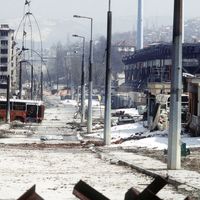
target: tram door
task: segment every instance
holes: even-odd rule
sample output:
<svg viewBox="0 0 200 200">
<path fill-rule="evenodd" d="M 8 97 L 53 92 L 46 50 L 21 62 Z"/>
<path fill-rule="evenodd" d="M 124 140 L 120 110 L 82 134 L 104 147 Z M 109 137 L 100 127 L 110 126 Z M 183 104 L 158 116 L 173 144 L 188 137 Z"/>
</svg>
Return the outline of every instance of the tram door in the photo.
<svg viewBox="0 0 200 200">
<path fill-rule="evenodd" d="M 27 118 L 37 119 L 37 105 L 27 105 Z"/>
</svg>

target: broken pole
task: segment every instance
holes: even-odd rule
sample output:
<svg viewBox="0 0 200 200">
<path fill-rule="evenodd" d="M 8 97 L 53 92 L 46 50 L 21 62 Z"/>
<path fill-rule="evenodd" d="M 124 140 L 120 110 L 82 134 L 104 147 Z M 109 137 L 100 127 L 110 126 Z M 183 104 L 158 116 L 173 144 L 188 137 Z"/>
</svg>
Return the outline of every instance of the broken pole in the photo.
<svg viewBox="0 0 200 200">
<path fill-rule="evenodd" d="M 174 3 L 174 11 L 173 32 L 173 40 L 172 61 L 171 85 L 170 106 L 169 131 L 168 140 L 168 166 L 167 164 L 168 169 L 172 169 L 176 170 L 181 168 L 181 150 L 180 146 L 181 120 L 181 105 L 182 83 L 182 0 L 175 0 Z"/>
</svg>

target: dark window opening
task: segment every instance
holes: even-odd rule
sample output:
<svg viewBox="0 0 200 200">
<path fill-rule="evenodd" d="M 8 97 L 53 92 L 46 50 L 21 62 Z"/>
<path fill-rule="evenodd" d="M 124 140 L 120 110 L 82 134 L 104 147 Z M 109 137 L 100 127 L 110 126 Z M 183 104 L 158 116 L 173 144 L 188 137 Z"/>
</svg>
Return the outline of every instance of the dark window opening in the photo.
<svg viewBox="0 0 200 200">
<path fill-rule="evenodd" d="M 38 117 L 37 116 L 37 106 L 35 105 L 27 105 L 27 117 L 34 118 Z"/>
<path fill-rule="evenodd" d="M 0 102 L 0 109 L 6 109 L 6 102 Z"/>
<path fill-rule="evenodd" d="M 3 57 L 0 59 L 1 63 L 7 63 L 8 61 L 7 57 Z"/>
<path fill-rule="evenodd" d="M 24 103 L 18 102 L 14 102 L 13 105 L 13 110 L 20 110 L 25 111 L 26 107 L 26 104 Z"/>
<path fill-rule="evenodd" d="M 8 36 L 8 31 L 1 31 L 0 34 L 2 36 Z"/>
<path fill-rule="evenodd" d="M 8 54 L 8 49 L 1 49 L 1 54 Z"/>
<path fill-rule="evenodd" d="M 0 75 L 0 81 L 4 81 L 7 80 L 7 75 Z"/>
<path fill-rule="evenodd" d="M 1 40 L 1 45 L 8 45 L 8 40 Z"/>
<path fill-rule="evenodd" d="M 7 66 L 3 66 L 5 67 L 0 67 L 0 72 L 7 72 Z"/>
</svg>

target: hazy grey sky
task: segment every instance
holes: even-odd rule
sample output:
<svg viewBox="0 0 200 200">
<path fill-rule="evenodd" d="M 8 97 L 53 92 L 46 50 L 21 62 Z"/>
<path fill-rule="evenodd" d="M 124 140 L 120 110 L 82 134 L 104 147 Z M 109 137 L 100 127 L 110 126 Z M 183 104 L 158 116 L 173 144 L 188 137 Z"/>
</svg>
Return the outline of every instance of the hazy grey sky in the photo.
<svg viewBox="0 0 200 200">
<path fill-rule="evenodd" d="M 108 0 L 31 0 L 31 10 L 39 21 L 40 25 L 40 19 L 47 19 L 66 20 L 78 25 L 76 28 L 72 28 L 73 30 L 78 31 L 78 26 L 83 29 L 88 29 L 88 24 L 82 19 L 74 19 L 72 16 L 75 14 L 88 16 L 94 18 L 94 34 L 100 34 L 105 33 L 106 27 L 106 15 L 108 7 Z M 121 32 L 133 30 L 136 26 L 135 16 L 137 15 L 137 0 L 112 0 L 111 7 L 113 14 L 113 32 Z M 160 24 L 160 21 L 164 19 L 168 21 L 168 23 L 172 23 L 173 9 L 173 4 L 174 0 L 143 0 L 144 4 L 144 23 L 148 23 L 149 27 L 151 23 Z M 4 22 L 8 19 L 15 19 L 15 23 L 19 22 L 22 17 L 24 4 L 25 0 L 0 0 L 0 23 Z M 200 0 L 185 0 L 185 18 L 189 18 L 200 17 Z M 70 30 L 71 26 L 67 28 L 71 35 Z"/>
<path fill-rule="evenodd" d="M 89 15 L 97 19 L 105 18 L 105 14 L 108 6 L 108 0 L 31 0 L 31 4 L 34 14 L 44 17 L 59 18 L 71 18 L 74 13 L 79 13 L 85 15 Z M 173 5 L 174 0 L 143 0 L 144 6 L 145 17 L 154 16 L 168 16 L 172 15 L 172 11 Z M 24 0 L 0 0 L 1 5 L 0 10 L 0 18 L 20 17 L 23 9 Z M 119 16 L 135 15 L 137 11 L 137 0 L 112 0 L 112 10 L 114 15 Z M 199 15 L 200 0 L 185 0 L 185 5 L 186 17 L 194 17 Z"/>
</svg>

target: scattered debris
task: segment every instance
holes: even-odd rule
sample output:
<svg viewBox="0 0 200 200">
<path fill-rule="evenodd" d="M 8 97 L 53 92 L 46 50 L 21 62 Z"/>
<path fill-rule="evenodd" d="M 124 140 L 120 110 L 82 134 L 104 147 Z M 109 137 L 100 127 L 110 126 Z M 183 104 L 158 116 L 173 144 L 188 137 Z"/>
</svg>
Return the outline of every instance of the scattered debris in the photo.
<svg viewBox="0 0 200 200">
<path fill-rule="evenodd" d="M 134 117 L 128 114 L 124 114 L 124 115 L 118 117 L 118 121 L 117 124 L 120 125 L 130 123 L 135 123 L 135 121 Z"/>
<path fill-rule="evenodd" d="M 44 135 L 40 137 L 41 142 L 42 141 L 53 140 L 63 140 L 63 136 L 53 135 Z"/>
<path fill-rule="evenodd" d="M 114 113 L 112 113 L 112 117 L 119 117 L 125 114 L 125 111 L 118 111 Z"/>
<path fill-rule="evenodd" d="M 156 194 L 166 185 L 168 184 L 168 177 L 165 178 L 160 176 L 156 176 L 152 183 L 147 186 L 142 192 L 140 192 L 136 189 L 132 187 L 126 192 L 124 200 L 161 200 Z M 90 186 L 86 183 L 84 181 L 80 180 L 75 186 L 73 190 L 73 194 L 78 198 L 82 200 L 109 200 L 109 199 L 99 192 Z M 190 197 L 188 197 L 184 200 L 190 200 Z"/>
</svg>

